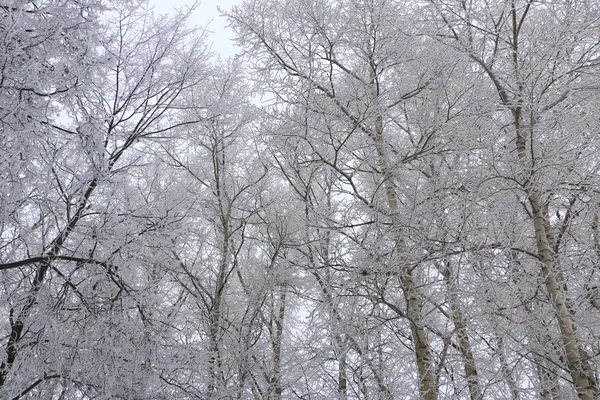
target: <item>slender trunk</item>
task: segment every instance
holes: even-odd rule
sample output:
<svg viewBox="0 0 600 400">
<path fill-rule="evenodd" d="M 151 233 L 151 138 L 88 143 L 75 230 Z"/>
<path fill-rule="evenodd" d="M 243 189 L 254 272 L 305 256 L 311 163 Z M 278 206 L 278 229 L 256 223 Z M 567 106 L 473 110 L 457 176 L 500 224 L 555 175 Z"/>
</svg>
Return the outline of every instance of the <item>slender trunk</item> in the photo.
<svg viewBox="0 0 600 400">
<path fill-rule="evenodd" d="M 347 366 L 346 349 L 347 345 L 340 331 L 339 327 L 341 320 L 333 294 L 330 258 L 331 235 L 331 231 L 327 230 L 324 235 L 324 239 L 321 243 L 321 262 L 315 254 L 316 250 L 309 246 L 309 258 L 312 272 L 321 290 L 323 297 L 323 301 L 327 307 L 330 324 L 330 334 L 332 337 L 332 344 L 338 365 L 337 386 L 338 400 L 347 400 Z M 325 190 L 327 211 L 332 212 L 332 203 L 331 205 L 333 180 L 329 176 L 326 181 Z M 308 221 L 309 215 L 309 196 L 305 195 L 305 215 Z M 309 242 L 310 235 L 307 231 L 306 241 Z M 320 274 L 322 269 L 323 275 Z"/>
<path fill-rule="evenodd" d="M 546 332 L 535 330 L 532 334 L 532 342 L 539 348 L 545 350 L 533 352 L 533 361 L 539 380 L 539 395 L 541 400 L 560 400 L 560 395 L 559 391 L 560 387 L 559 379 L 560 379 L 559 365 L 547 356 L 551 354 L 560 354 L 560 344 Z M 536 310 L 527 301 L 523 306 L 527 313 L 530 320 L 534 321 L 538 319 L 535 314 Z M 511 262 L 520 267 L 520 262 L 515 251 L 513 252 Z M 519 284 L 518 278 L 513 278 L 514 284 Z M 547 326 L 544 322 L 543 326 Z"/>
<path fill-rule="evenodd" d="M 219 265 L 213 298 L 209 316 L 209 377 L 207 398 L 210 399 L 216 398 L 217 393 L 217 383 L 219 379 L 220 354 L 219 345 L 219 339 L 221 312 L 227 278 L 229 274 L 228 266 L 229 250 L 228 242 L 229 238 L 229 217 L 226 215 L 222 217 L 223 225 L 223 236 L 221 246 L 221 259 Z"/>
<path fill-rule="evenodd" d="M 323 247 L 323 258 L 325 270 L 325 283 L 319 276 L 317 279 L 321 286 L 322 291 L 328 304 L 329 311 L 331 322 L 331 332 L 334 338 L 335 353 L 338 363 L 338 376 L 337 383 L 338 399 L 343 400 L 347 399 L 346 345 L 340 332 L 339 326 L 341 319 L 333 299 L 331 283 L 332 279 L 331 275 L 330 256 L 329 250 L 331 243 L 331 231 L 325 232 L 325 239 Z M 327 204 L 328 210 L 331 210 L 331 182 L 328 182 L 327 189 Z"/>
<path fill-rule="evenodd" d="M 471 400 L 482 400 L 483 398 L 481 389 L 479 383 L 478 373 L 474 357 L 470 340 L 467 331 L 466 321 L 461 309 L 456 285 L 452 276 L 452 272 L 450 268 L 449 262 L 442 264 L 438 264 L 438 268 L 443 276 L 447 289 L 452 318 L 459 344 L 459 349 L 463 359 L 465 375 L 467 380 L 468 387 Z"/>
<path fill-rule="evenodd" d="M 338 400 L 347 400 L 347 385 L 346 362 L 346 358 L 345 354 L 343 354 L 338 356 Z M 336 339 L 340 338 L 338 336 Z"/>
<path fill-rule="evenodd" d="M 339 326 L 341 318 L 334 302 L 332 293 L 328 251 L 324 248 L 325 270 L 325 278 L 321 277 L 317 272 L 313 272 L 317 281 L 321 288 L 325 302 L 329 311 L 329 317 L 331 321 L 331 325 L 330 332 L 333 337 L 333 344 L 338 365 L 337 391 L 339 400 L 347 400 L 347 361 L 346 352 L 347 345 L 340 331 Z M 329 243 L 329 231 L 326 235 L 326 243 Z"/>
<path fill-rule="evenodd" d="M 587 364 L 585 353 L 576 334 L 576 329 L 572 313 L 566 302 L 566 289 L 563 284 L 562 273 L 556 264 L 555 255 L 550 244 L 551 236 L 549 220 L 542 196 L 542 191 L 533 170 L 534 158 L 528 160 L 526 146 L 528 141 L 533 141 L 535 119 L 532 115 L 528 124 L 524 124 L 522 101 L 528 97 L 520 68 L 521 64 L 519 59 L 520 31 L 531 3 L 528 4 L 519 17 L 516 1 L 511 0 L 512 36 L 511 41 L 512 53 L 512 66 L 517 85 L 517 95 L 511 107 L 516 137 L 516 147 L 518 159 L 525 174 L 524 182 L 531 211 L 535 234 L 538 258 L 541 264 L 541 271 L 547 291 L 550 297 L 555 313 L 567 359 L 567 366 L 580 399 L 587 400 L 594 400 L 598 394 L 595 376 Z M 510 104 L 505 93 L 500 95 L 506 105 Z"/>
<path fill-rule="evenodd" d="M 504 341 L 502 336 L 497 332 L 495 332 L 497 347 L 497 351 L 503 378 L 505 379 L 508 387 L 510 391 L 512 400 L 520 400 L 520 390 L 515 381 L 513 375 L 512 370 L 508 364 L 504 351 Z"/>
<path fill-rule="evenodd" d="M 415 352 L 420 383 L 420 393 L 423 400 L 433 400 L 437 399 L 438 395 L 434 370 L 431 357 L 430 348 L 423 321 L 421 311 L 421 300 L 419 296 L 411 273 L 404 271 L 401 280 L 402 285 L 407 306 L 407 314 L 410 324 L 412 341 L 415 347 Z"/>
<path fill-rule="evenodd" d="M 248 351 L 249 347 L 246 341 L 244 341 L 244 354 L 240 363 L 238 370 L 238 378 L 236 398 L 237 400 L 241 400 L 243 397 L 244 390 L 246 383 L 249 365 L 248 358 Z"/>
<path fill-rule="evenodd" d="M 407 316 L 409 321 L 411 332 L 411 337 L 414 345 L 420 386 L 420 391 L 421 395 L 424 400 L 436 400 L 438 396 L 435 374 L 435 369 L 433 366 L 430 347 L 421 311 L 422 307 L 422 301 L 419 294 L 414 280 L 412 266 L 405 266 L 401 266 L 400 279 L 407 307 Z M 380 117 L 377 117 L 376 129 L 378 136 L 377 148 L 380 160 L 380 166 L 386 175 L 384 184 L 387 198 L 388 206 L 394 215 L 398 210 L 398 202 L 397 195 L 393 178 L 390 173 L 388 156 L 383 144 L 382 131 L 382 122 Z M 398 258 L 403 254 L 405 245 L 400 233 L 398 234 L 395 241 L 396 252 Z"/>
<path fill-rule="evenodd" d="M 528 201 L 531 207 L 531 213 L 535 234 L 538 258 L 541 264 L 541 271 L 543 279 L 554 309 L 567 361 L 567 366 L 572 378 L 579 398 L 583 400 L 595 400 L 597 393 L 597 384 L 593 373 L 590 369 L 586 359 L 587 358 L 576 334 L 576 329 L 572 312 L 567 303 L 564 287 L 551 245 L 551 234 L 549 230 L 548 215 L 542 199 L 542 193 L 534 175 L 528 168 L 525 148 L 527 139 L 533 140 L 533 130 L 531 126 L 524 126 L 521 119 L 520 109 L 513 112 L 517 137 L 517 154 L 523 168 L 526 172 L 525 182 L 526 184 Z"/>
<path fill-rule="evenodd" d="M 216 398 L 217 392 L 217 383 L 219 379 L 219 366 L 220 362 L 219 339 L 221 312 L 226 276 L 226 259 L 224 257 L 220 264 L 216 284 L 213 301 L 210 312 L 209 341 L 209 378 L 207 398 L 210 399 Z"/>
<path fill-rule="evenodd" d="M 411 336 L 414 346 L 419 380 L 420 394 L 423 400 L 436 400 L 438 396 L 438 389 L 436 384 L 435 369 L 432 362 L 431 351 L 421 311 L 422 302 L 414 280 L 412 266 L 402 265 L 400 273 L 400 279 L 407 307 L 407 314 L 411 331 Z M 394 219 L 399 210 L 399 204 L 395 181 L 383 136 L 383 119 L 382 115 L 377 115 L 375 121 L 371 139 L 374 141 L 379 160 L 379 165 L 383 175 L 384 187 L 388 206 Z M 371 56 L 369 62 L 370 80 L 372 95 L 376 109 L 379 107 L 379 86 L 376 63 L 373 54 L 373 49 L 369 49 Z M 404 252 L 405 244 L 401 233 L 398 233 L 395 239 L 395 249 L 399 259 Z"/>
<path fill-rule="evenodd" d="M 567 358 L 568 369 L 573 379 L 579 399 L 592 400 L 596 398 L 597 390 L 595 378 L 584 357 L 584 351 L 577 337 L 572 313 L 566 302 L 564 288 L 558 278 L 558 273 L 548 241 L 548 235 L 545 224 L 545 217 L 541 211 L 541 204 L 539 192 L 535 189 L 531 189 L 529 196 L 529 200 L 532 210 L 538 253 L 541 263 L 542 276 L 554 307 L 563 345 Z"/>
<path fill-rule="evenodd" d="M 400 279 L 407 307 L 407 314 L 411 331 L 411 336 L 415 350 L 420 389 L 420 393 L 423 400 L 436 400 L 438 396 L 435 374 L 435 370 L 433 366 L 430 347 L 421 311 L 422 301 L 414 280 L 412 266 L 402 265 L 400 273 Z M 381 117 L 377 117 L 375 125 L 375 143 L 379 158 L 380 167 L 384 174 L 384 185 L 389 209 L 394 216 L 399 208 L 395 182 L 391 171 L 389 158 L 383 140 L 383 122 Z M 404 251 L 404 240 L 399 233 L 395 238 L 396 255 L 399 259 Z"/>
<path fill-rule="evenodd" d="M 219 213 L 219 218 L 222 237 L 221 236 L 220 260 L 218 268 L 213 297 L 209 317 L 209 378 L 207 394 L 207 399 L 214 399 L 218 395 L 217 384 L 219 380 L 220 358 L 219 339 L 221 315 L 222 303 L 224 299 L 225 289 L 230 271 L 228 267 L 229 259 L 230 224 L 231 216 L 231 204 L 228 200 L 227 190 L 224 178 L 226 174 L 226 163 L 225 146 L 222 138 L 217 134 L 214 138 L 214 146 L 212 150 L 213 173 L 215 181 L 215 192 Z"/>
<path fill-rule="evenodd" d="M 277 400 L 281 399 L 283 391 L 281 384 L 281 366 L 282 346 L 283 330 L 286 306 L 286 288 L 284 285 L 280 290 L 277 302 L 277 312 L 273 314 L 275 325 L 275 329 L 272 335 L 273 359 L 273 374 L 270 381 L 268 396 L 269 399 Z"/>
</svg>

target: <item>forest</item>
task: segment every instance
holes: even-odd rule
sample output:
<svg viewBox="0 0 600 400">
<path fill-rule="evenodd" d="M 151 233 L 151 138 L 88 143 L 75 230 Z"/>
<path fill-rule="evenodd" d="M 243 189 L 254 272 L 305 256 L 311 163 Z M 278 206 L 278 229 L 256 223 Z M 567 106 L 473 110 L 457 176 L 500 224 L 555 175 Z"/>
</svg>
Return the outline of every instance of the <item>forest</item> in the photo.
<svg viewBox="0 0 600 400">
<path fill-rule="evenodd" d="M 224 12 L 241 51 L 223 60 L 208 44 L 206 30 L 194 27 L 193 15 L 204 7 L 199 3 L 162 16 L 141 0 L 0 0 L 0 399 L 133 400 L 169 399 L 456 400 L 597 400 L 600 388 L 600 3 L 596 0 L 246 0 Z"/>
</svg>

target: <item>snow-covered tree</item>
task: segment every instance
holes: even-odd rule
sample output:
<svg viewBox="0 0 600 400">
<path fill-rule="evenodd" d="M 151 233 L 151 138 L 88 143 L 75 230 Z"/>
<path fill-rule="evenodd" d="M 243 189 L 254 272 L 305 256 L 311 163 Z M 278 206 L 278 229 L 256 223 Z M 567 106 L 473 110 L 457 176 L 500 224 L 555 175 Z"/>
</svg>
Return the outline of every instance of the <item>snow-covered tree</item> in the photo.
<svg viewBox="0 0 600 400">
<path fill-rule="evenodd" d="M 3 7 L 4 21 L 15 26 L 6 28 L 6 67 L 22 62 L 23 72 L 7 68 L 2 90 L 3 102 L 3 174 L 2 241 L 3 345 L 5 353 L 0 370 L 3 397 L 17 398 L 29 392 L 45 398 L 60 393 L 71 396 L 98 396 L 105 398 L 127 398 L 144 396 L 153 390 L 153 380 L 142 378 L 151 368 L 153 351 L 148 342 L 153 333 L 152 307 L 160 307 L 162 299 L 151 292 L 154 285 L 150 271 L 160 230 L 179 221 L 180 216 L 171 213 L 170 197 L 160 195 L 161 184 L 156 175 L 148 180 L 147 152 L 156 140 L 164 139 L 174 127 L 196 123 L 181 116 L 181 108 L 194 106 L 183 104 L 182 97 L 207 76 L 207 54 L 196 34 L 185 25 L 186 14 L 159 20 L 139 5 L 92 4 L 51 1 L 44 3 L 23 2 Z"/>
</svg>

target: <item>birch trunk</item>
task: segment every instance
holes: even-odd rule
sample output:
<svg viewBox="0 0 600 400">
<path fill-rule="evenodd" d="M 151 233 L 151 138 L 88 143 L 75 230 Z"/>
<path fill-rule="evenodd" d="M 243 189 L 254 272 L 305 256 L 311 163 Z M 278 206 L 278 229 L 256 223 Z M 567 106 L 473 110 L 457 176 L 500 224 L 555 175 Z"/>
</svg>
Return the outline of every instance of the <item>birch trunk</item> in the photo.
<svg viewBox="0 0 600 400">
<path fill-rule="evenodd" d="M 212 150 L 213 173 L 215 185 L 215 191 L 218 208 L 220 226 L 217 228 L 221 230 L 220 257 L 211 307 L 209 311 L 209 364 L 208 368 L 209 372 L 209 378 L 207 399 L 212 399 L 217 398 L 218 390 L 219 372 L 221 360 L 219 345 L 219 336 L 221 324 L 221 311 L 225 293 L 225 287 L 230 273 L 229 260 L 230 256 L 229 251 L 231 212 L 231 203 L 228 196 L 225 178 L 226 174 L 226 166 L 225 145 L 221 137 L 215 136 L 214 146 Z"/>
<path fill-rule="evenodd" d="M 585 400 L 594 400 L 598 392 L 594 375 L 587 365 L 585 358 L 585 353 L 578 339 L 572 313 L 567 304 L 563 285 L 558 279 L 559 275 L 554 261 L 554 257 L 550 248 L 546 228 L 546 222 L 547 216 L 543 215 L 539 190 L 534 187 L 530 191 L 528 198 L 531 207 L 538 254 L 541 264 L 541 270 L 545 285 L 552 302 L 555 312 L 567 361 L 567 366 L 573 380 L 579 398 Z"/>
<path fill-rule="evenodd" d="M 540 262 L 541 272 L 546 289 L 550 297 L 560 332 L 567 363 L 567 367 L 572 379 L 579 398 L 583 400 L 594 400 L 597 395 L 597 384 L 593 373 L 587 364 L 585 353 L 576 334 L 576 329 L 572 312 L 566 301 L 566 289 L 562 281 L 560 272 L 556 262 L 555 255 L 551 247 L 551 236 L 549 220 L 544 202 L 542 198 L 542 191 L 533 173 L 529 168 L 526 149 L 527 140 L 533 140 L 533 128 L 531 124 L 526 127 L 522 120 L 521 111 L 518 107 L 513 111 L 514 123 L 516 134 L 517 155 L 522 168 L 525 172 L 525 186 L 527 190 L 527 199 L 531 207 L 531 216 L 534 229 L 538 258 Z"/>
<path fill-rule="evenodd" d="M 448 299 L 450 307 L 452 320 L 459 343 L 459 348 L 464 364 L 464 370 L 471 400 L 482 400 L 483 398 L 481 389 L 479 383 L 478 373 L 473 353 L 470 339 L 467 332 L 467 326 L 465 318 L 461 308 L 457 292 L 457 288 L 452 275 L 452 271 L 448 262 L 437 265 L 438 269 L 444 278 L 448 294 Z"/>
<path fill-rule="evenodd" d="M 539 182 L 539 177 L 535 176 L 533 154 L 529 155 L 527 145 L 534 140 L 534 128 L 536 120 L 544 110 L 536 110 L 534 104 L 526 103 L 529 96 L 526 79 L 528 71 L 522 69 L 523 63 L 521 59 L 521 32 L 533 2 L 527 2 L 519 16 L 516 0 L 511 0 L 509 17 L 511 30 L 508 42 L 510 46 L 510 61 L 512 69 L 514 89 L 508 90 L 503 81 L 482 58 L 471 56 L 484 70 L 493 83 L 503 105 L 509 109 L 512 115 L 512 123 L 515 130 L 515 144 L 517 157 L 521 172 L 521 182 L 527 193 L 527 201 L 531 208 L 531 220 L 535 232 L 536 252 L 545 286 L 553 307 L 561 336 L 563 348 L 566 358 L 566 366 L 578 396 L 581 400 L 594 400 L 598 393 L 596 379 L 587 362 L 587 356 L 577 336 L 573 314 L 566 301 L 566 289 L 561 271 L 551 244 L 553 240 L 547 206 L 544 200 L 544 193 Z M 527 120 L 524 115 L 525 111 L 530 116 Z M 549 105 L 546 110 L 553 108 Z"/>
<path fill-rule="evenodd" d="M 422 301 L 413 277 L 413 269 L 411 265 L 401 265 L 400 280 L 407 308 L 406 314 L 410 325 L 411 333 L 411 338 L 413 342 L 418 372 L 420 396 L 424 400 L 436 400 L 438 396 L 434 366 L 433 366 L 429 341 L 425 329 L 422 312 Z M 399 210 L 399 202 L 393 175 L 390 168 L 390 162 L 383 139 L 383 117 L 377 116 L 375 122 L 375 131 L 373 137 L 378 155 L 380 167 L 383 173 L 384 185 L 388 206 L 392 215 L 396 215 Z M 404 253 L 405 243 L 400 233 L 395 237 L 395 248 L 398 258 Z M 377 99 L 378 94 L 375 82 L 374 68 L 372 70 L 372 82 L 374 89 L 374 98 Z"/>
<path fill-rule="evenodd" d="M 280 288 L 276 305 L 276 310 L 272 310 L 272 318 L 274 319 L 275 329 L 271 331 L 273 354 L 273 373 L 269 384 L 268 399 L 280 400 L 283 393 L 283 389 L 281 384 L 282 350 L 283 329 L 286 307 L 286 288 L 285 285 Z"/>
<path fill-rule="evenodd" d="M 213 300 L 210 312 L 209 345 L 209 370 L 208 399 L 213 399 L 217 397 L 217 384 L 218 380 L 220 359 L 219 342 L 219 336 L 222 304 L 227 273 L 227 239 L 224 238 L 222 252 L 223 250 L 222 258 L 219 267 Z"/>
</svg>

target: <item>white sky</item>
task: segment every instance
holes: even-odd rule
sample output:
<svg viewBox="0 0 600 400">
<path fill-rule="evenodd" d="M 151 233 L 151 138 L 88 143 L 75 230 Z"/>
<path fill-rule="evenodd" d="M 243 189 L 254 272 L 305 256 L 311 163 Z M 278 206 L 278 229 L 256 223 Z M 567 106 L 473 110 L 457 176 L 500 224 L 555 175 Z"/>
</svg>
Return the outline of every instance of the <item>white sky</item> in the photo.
<svg viewBox="0 0 600 400">
<path fill-rule="evenodd" d="M 220 16 L 218 11 L 217 6 L 224 10 L 228 10 L 234 5 L 240 4 L 243 0 L 200 0 L 200 4 L 194 15 L 191 23 L 199 27 L 206 27 L 210 32 L 206 43 L 209 44 L 214 52 L 220 53 L 223 58 L 234 55 L 237 50 L 236 46 L 232 42 L 233 36 L 233 32 L 226 27 L 227 23 L 226 18 Z M 157 13 L 165 13 L 173 10 L 182 8 L 186 5 L 192 4 L 194 0 L 149 0 L 151 5 L 153 5 Z"/>
</svg>

